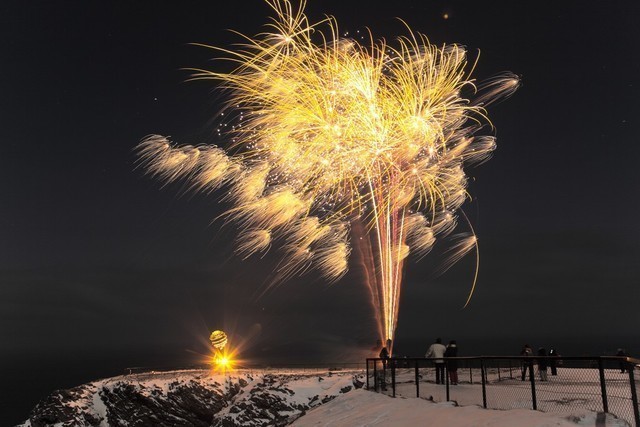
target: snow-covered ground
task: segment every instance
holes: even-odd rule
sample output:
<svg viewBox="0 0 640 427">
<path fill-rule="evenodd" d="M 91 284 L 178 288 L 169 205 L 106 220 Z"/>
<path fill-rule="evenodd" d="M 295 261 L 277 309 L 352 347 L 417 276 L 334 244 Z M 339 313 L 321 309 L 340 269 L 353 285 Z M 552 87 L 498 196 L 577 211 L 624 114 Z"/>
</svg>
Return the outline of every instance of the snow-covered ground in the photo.
<svg viewBox="0 0 640 427">
<path fill-rule="evenodd" d="M 310 411 L 291 425 L 299 427 L 310 426 L 355 427 L 365 426 L 428 427 L 444 426 L 451 427 L 500 427 L 595 426 L 629 426 L 626 422 L 607 414 L 600 414 L 584 410 L 575 412 L 568 416 L 523 409 L 503 410 L 491 410 L 473 406 L 455 407 L 453 402 L 436 403 L 420 398 L 395 398 L 361 389 L 348 393 Z"/>
<path fill-rule="evenodd" d="M 416 399 L 415 371 L 411 369 L 398 369 L 396 399 L 390 396 L 390 386 L 385 394 L 357 388 L 365 383 L 364 371 L 343 371 L 331 372 L 325 369 L 312 372 L 308 370 L 241 370 L 225 375 L 215 375 L 205 370 L 158 372 L 128 375 L 97 381 L 65 391 L 56 392 L 39 404 L 23 426 L 106 426 L 132 422 L 137 425 L 224 425 L 263 426 L 291 424 L 295 426 L 427 426 L 518 426 L 522 427 L 547 426 L 633 426 L 633 411 L 628 422 L 611 414 L 603 414 L 597 369 L 561 369 L 558 376 L 537 385 L 538 407 L 547 412 L 531 410 L 530 383 L 491 371 L 488 376 L 487 406 L 500 409 L 482 409 L 482 387 L 478 381 L 470 382 L 473 372 L 459 372 L 461 384 L 450 388 L 450 401 L 446 402 L 446 387 L 430 382 L 433 370 L 421 370 L 420 397 Z M 630 391 L 624 384 L 624 375 L 607 370 L 610 412 L 628 403 Z"/>
<path fill-rule="evenodd" d="M 569 415 L 573 415 L 585 410 L 596 412 L 603 412 L 603 403 L 598 369 L 588 368 L 559 368 L 557 376 L 548 375 L 548 381 L 542 382 L 537 379 L 535 387 L 537 409 L 543 412 Z M 533 409 L 531 385 L 527 376 L 526 381 L 521 381 L 519 368 L 510 370 L 504 369 L 499 373 L 494 369 L 487 371 L 486 396 L 487 408 L 504 410 L 517 409 Z M 628 374 L 614 369 L 608 369 L 604 371 L 609 412 L 633 424 L 633 406 Z M 459 369 L 459 385 L 449 385 L 449 399 L 461 406 L 477 405 L 482 406 L 483 402 L 482 389 L 479 370 L 471 371 Z M 432 382 L 435 375 L 433 369 L 421 369 L 420 374 L 423 379 L 419 382 L 420 396 L 438 402 L 447 402 L 446 387 Z M 396 396 L 416 397 L 415 369 L 398 369 L 396 377 Z M 391 387 L 387 387 L 387 394 L 391 393 Z"/>
</svg>

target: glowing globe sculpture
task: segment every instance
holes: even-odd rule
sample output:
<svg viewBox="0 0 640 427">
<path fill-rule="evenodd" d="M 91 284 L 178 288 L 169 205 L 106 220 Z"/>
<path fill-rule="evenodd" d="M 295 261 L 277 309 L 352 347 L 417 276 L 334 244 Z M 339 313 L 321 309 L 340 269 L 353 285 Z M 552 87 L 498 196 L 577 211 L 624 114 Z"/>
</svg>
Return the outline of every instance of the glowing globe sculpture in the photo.
<svg viewBox="0 0 640 427">
<path fill-rule="evenodd" d="M 214 330 L 211 334 L 209 338 L 212 345 L 218 350 L 223 350 L 226 345 L 228 341 L 227 336 L 224 332 L 219 330 Z"/>
</svg>

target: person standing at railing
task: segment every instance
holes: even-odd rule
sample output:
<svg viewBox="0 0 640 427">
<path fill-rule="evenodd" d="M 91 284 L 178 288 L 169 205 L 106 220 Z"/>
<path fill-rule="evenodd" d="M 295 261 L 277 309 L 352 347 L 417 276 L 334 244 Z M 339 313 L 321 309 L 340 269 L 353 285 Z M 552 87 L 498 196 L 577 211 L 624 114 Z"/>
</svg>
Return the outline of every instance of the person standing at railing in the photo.
<svg viewBox="0 0 640 427">
<path fill-rule="evenodd" d="M 457 363 L 457 359 L 450 359 L 446 361 L 447 367 L 447 371 L 449 376 L 450 382 L 453 386 L 458 384 Z M 445 351 L 444 356 L 446 358 L 456 358 L 458 353 L 457 344 L 455 340 L 451 340 Z"/>
<path fill-rule="evenodd" d="M 549 366 L 551 370 L 551 375 L 556 377 L 557 373 L 557 362 L 558 354 L 556 350 L 552 347 L 549 352 L 549 356 L 551 357 L 549 360 Z"/>
<path fill-rule="evenodd" d="M 437 338 L 435 342 L 430 346 L 425 355 L 426 358 L 435 358 L 434 362 L 436 370 L 436 384 L 445 384 L 445 379 L 444 375 L 445 371 L 445 366 L 443 358 L 446 348 L 442 343 L 441 338 Z"/>
<path fill-rule="evenodd" d="M 547 356 L 546 349 L 542 347 L 541 346 L 538 350 L 537 355 L 541 356 L 538 360 L 538 369 L 541 382 L 542 381 L 548 381 L 547 374 L 548 361 Z"/>
<path fill-rule="evenodd" d="M 389 353 L 387 348 L 386 346 L 381 348 L 379 355 L 379 358 L 382 359 L 383 366 L 387 367 L 386 366 L 387 361 L 389 358 Z"/>
<path fill-rule="evenodd" d="M 532 362 L 527 360 L 523 360 L 522 362 L 521 369 L 521 380 L 524 381 L 526 377 L 527 370 L 528 370 L 530 365 Z M 521 356 L 532 356 L 533 352 L 532 353 L 532 348 L 527 344 L 526 343 L 520 353 Z"/>
<path fill-rule="evenodd" d="M 379 357 L 381 360 L 382 365 L 382 369 L 379 380 L 380 382 L 381 390 L 386 391 L 386 370 L 388 359 L 390 358 L 390 354 L 388 348 L 391 348 L 391 340 L 387 340 L 387 346 L 383 346 L 379 353 Z"/>
</svg>

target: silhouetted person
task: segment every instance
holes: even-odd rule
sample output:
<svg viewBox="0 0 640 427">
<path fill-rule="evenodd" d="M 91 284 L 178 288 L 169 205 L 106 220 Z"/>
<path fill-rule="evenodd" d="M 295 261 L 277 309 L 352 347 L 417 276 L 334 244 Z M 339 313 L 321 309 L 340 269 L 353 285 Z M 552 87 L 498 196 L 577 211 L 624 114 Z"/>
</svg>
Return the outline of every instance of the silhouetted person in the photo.
<svg viewBox="0 0 640 427">
<path fill-rule="evenodd" d="M 441 338 L 437 338 L 435 342 L 430 346 L 425 355 L 426 358 L 435 358 L 434 362 L 436 370 L 436 384 L 444 384 L 445 379 L 444 375 L 445 371 L 445 366 L 443 358 L 446 348 L 442 343 Z"/>
<path fill-rule="evenodd" d="M 528 371 L 529 367 L 532 362 L 529 360 L 524 360 L 522 361 L 521 370 L 521 380 L 524 381 L 526 377 L 527 369 Z M 532 356 L 533 352 L 531 348 L 528 344 L 525 344 L 520 353 L 521 356 Z"/>
<path fill-rule="evenodd" d="M 558 356 L 557 351 L 553 348 L 551 348 L 548 355 L 552 358 L 549 359 L 549 366 L 551 370 L 551 375 L 556 377 L 557 373 L 557 360 Z"/>
<path fill-rule="evenodd" d="M 447 370 L 451 385 L 458 385 L 458 373 L 457 375 L 458 364 L 457 360 L 453 359 L 453 360 L 446 360 Z M 457 357 L 458 351 L 457 345 L 455 340 L 451 340 L 449 344 L 446 348 L 444 355 L 445 358 L 453 358 Z"/>
<path fill-rule="evenodd" d="M 382 369 L 380 381 L 381 390 L 386 391 L 386 369 L 388 360 L 390 356 L 387 346 L 385 346 L 380 350 L 379 357 L 382 363 Z M 390 346 L 391 340 L 387 340 L 387 345 Z"/>
<path fill-rule="evenodd" d="M 379 357 L 382 361 L 383 365 L 386 365 L 386 363 L 389 358 L 389 353 L 387 347 L 385 346 L 380 350 Z"/>
<path fill-rule="evenodd" d="M 541 346 L 538 350 L 537 355 L 542 357 L 538 359 L 538 365 L 540 380 L 543 381 L 548 381 L 547 374 L 548 361 L 546 357 L 547 355 L 546 351 L 547 350 L 542 347 Z"/>
</svg>

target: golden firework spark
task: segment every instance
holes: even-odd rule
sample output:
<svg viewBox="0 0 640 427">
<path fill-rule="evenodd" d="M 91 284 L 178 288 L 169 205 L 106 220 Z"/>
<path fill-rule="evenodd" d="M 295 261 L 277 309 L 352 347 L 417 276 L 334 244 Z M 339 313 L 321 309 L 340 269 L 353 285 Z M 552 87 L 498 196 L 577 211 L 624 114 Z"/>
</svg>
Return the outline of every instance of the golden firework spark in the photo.
<svg viewBox="0 0 640 427">
<path fill-rule="evenodd" d="M 520 84 L 516 76 L 508 72 L 489 81 L 483 91 L 471 79 L 466 50 L 458 45 L 433 46 L 424 35 L 410 31 L 393 45 L 372 39 L 366 44 L 341 36 L 333 16 L 312 24 L 304 14 L 305 0 L 296 7 L 287 0 L 265 0 L 276 13 L 266 32 L 246 40 L 236 51 L 212 47 L 237 66 L 229 73 L 195 69 L 193 79 L 216 79 L 229 93 L 227 109 L 239 120 L 229 136 L 233 142 L 227 151 L 211 146 L 173 146 L 167 138 L 155 135 L 144 139 L 138 149 L 146 171 L 164 181 L 188 179 L 196 190 L 211 191 L 227 184 L 233 207 L 226 213 L 242 227 L 236 251 L 244 257 L 269 249 L 275 236 L 285 236 L 285 256 L 277 269 L 280 281 L 318 266 L 328 280 L 337 281 L 347 271 L 352 241 L 366 239 L 371 245 L 371 266 L 369 286 L 379 311 L 379 326 L 382 340 L 393 339 L 397 320 L 404 260 L 411 253 L 424 257 L 437 240 L 456 228 L 456 212 L 467 199 L 467 180 L 463 167 L 488 159 L 495 148 L 495 138 L 475 135 L 488 121 L 484 107 L 496 99 L 512 94 Z M 477 246 L 473 233 L 456 240 L 454 259 Z"/>
</svg>

